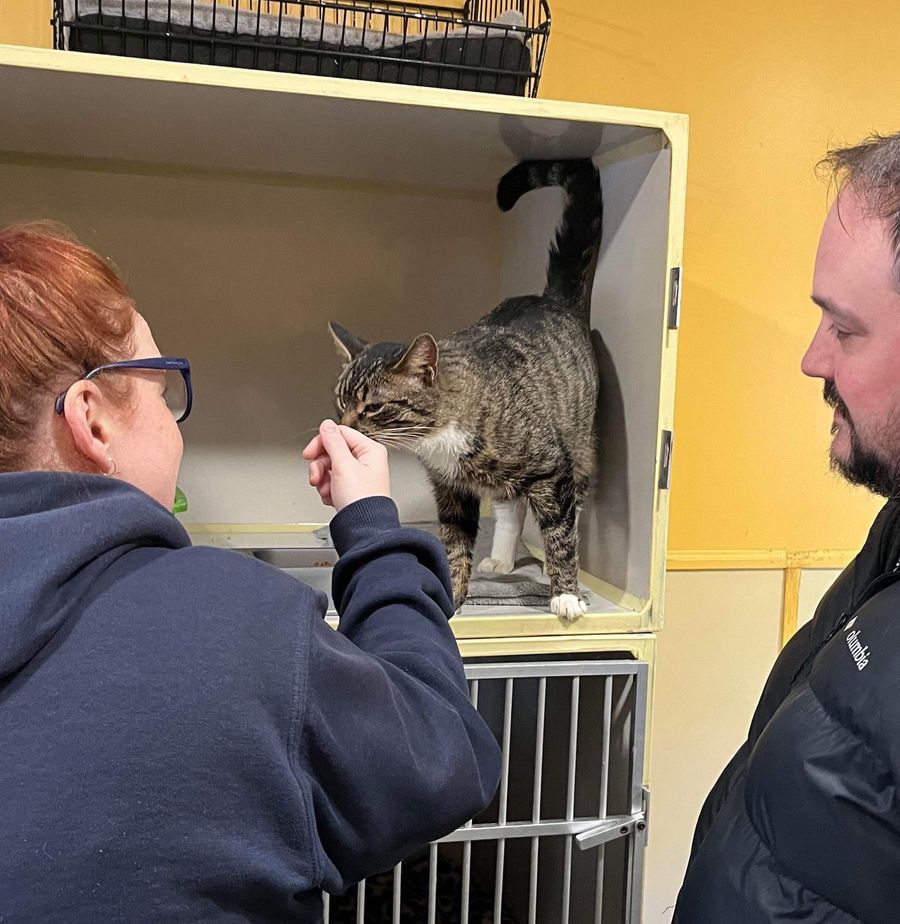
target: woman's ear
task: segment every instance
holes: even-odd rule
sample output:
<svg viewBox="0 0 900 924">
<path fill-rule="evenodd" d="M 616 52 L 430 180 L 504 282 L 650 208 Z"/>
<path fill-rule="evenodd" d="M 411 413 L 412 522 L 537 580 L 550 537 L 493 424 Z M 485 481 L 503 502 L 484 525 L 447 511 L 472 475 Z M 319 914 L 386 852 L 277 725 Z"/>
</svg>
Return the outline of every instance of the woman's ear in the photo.
<svg viewBox="0 0 900 924">
<path fill-rule="evenodd" d="M 73 448 L 89 469 L 96 469 L 103 474 L 110 474 L 116 467 L 111 455 L 115 426 L 111 403 L 94 381 L 79 380 L 68 389 L 64 401 L 63 426 L 68 429 Z"/>
</svg>

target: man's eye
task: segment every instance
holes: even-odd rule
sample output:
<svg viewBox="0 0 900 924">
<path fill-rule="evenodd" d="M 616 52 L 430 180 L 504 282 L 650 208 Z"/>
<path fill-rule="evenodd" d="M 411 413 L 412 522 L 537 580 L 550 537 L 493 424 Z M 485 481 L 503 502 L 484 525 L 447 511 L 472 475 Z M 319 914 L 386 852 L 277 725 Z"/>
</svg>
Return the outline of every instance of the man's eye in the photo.
<svg viewBox="0 0 900 924">
<path fill-rule="evenodd" d="M 849 332 L 839 329 L 836 325 L 832 324 L 830 330 L 838 341 L 842 341 L 852 335 Z"/>
</svg>

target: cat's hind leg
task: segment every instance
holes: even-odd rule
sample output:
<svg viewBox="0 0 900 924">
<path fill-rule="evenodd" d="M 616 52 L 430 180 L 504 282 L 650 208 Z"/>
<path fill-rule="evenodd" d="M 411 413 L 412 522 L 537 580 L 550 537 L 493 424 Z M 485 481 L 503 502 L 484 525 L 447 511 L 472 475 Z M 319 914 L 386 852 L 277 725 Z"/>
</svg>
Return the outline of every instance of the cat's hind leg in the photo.
<svg viewBox="0 0 900 924">
<path fill-rule="evenodd" d="M 482 573 L 508 574 L 515 569 L 516 552 L 523 529 L 526 511 L 526 505 L 524 499 L 510 500 L 494 500 L 493 505 L 495 528 L 490 557 L 483 559 L 476 569 Z"/>
<path fill-rule="evenodd" d="M 544 540 L 545 552 L 545 573 L 550 577 L 551 591 L 550 609 L 564 624 L 573 622 L 586 612 L 586 606 L 580 596 L 578 584 L 578 536 L 577 523 L 580 491 L 572 472 L 563 472 L 555 477 L 538 482 L 529 491 L 528 500 L 536 518 Z"/>
</svg>

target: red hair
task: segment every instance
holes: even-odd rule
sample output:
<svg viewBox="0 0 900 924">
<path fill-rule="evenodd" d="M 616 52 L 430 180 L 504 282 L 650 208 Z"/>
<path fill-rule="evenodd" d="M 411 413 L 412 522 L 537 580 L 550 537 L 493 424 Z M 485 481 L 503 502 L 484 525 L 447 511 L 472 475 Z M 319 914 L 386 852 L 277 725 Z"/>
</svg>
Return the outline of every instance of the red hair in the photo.
<svg viewBox="0 0 900 924">
<path fill-rule="evenodd" d="M 29 224 L 0 229 L 0 471 L 23 469 L 34 455 L 35 428 L 57 394 L 83 374 L 100 365 L 129 357 L 135 317 L 134 304 L 117 272 L 98 255 L 69 236 L 65 230 L 55 226 Z"/>
</svg>

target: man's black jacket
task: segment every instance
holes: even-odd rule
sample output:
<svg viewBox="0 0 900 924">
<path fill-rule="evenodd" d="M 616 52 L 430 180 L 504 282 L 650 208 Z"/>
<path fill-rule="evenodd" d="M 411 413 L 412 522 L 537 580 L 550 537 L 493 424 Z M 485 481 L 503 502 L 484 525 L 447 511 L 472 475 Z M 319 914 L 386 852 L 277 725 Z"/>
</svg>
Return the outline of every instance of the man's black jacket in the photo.
<svg viewBox="0 0 900 924">
<path fill-rule="evenodd" d="M 897 785 L 900 755 L 900 503 L 891 500 L 876 518 L 864 547 L 823 598 L 812 621 L 802 627 L 781 653 L 768 679 L 745 742 L 723 772 L 702 808 L 686 875 L 675 912 L 674 924 L 770 924 L 774 922 L 896 924 L 900 921 L 900 808 Z"/>
</svg>

